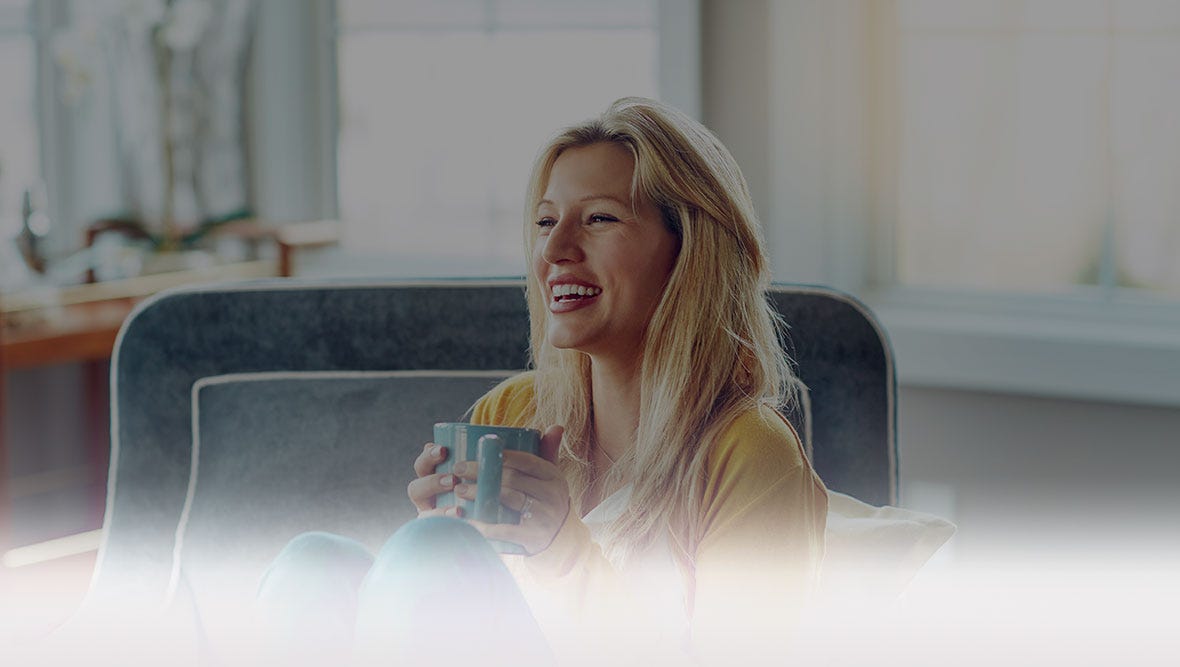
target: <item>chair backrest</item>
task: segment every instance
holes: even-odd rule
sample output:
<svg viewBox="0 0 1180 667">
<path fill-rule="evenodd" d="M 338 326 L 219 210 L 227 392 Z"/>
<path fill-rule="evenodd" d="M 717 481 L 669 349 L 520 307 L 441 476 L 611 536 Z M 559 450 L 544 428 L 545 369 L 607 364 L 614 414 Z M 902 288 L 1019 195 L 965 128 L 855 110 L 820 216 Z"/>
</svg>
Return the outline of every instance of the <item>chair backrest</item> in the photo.
<svg viewBox="0 0 1180 667">
<path fill-rule="evenodd" d="M 472 402 L 499 379 L 528 365 L 528 327 L 522 280 L 485 281 L 410 281 L 384 282 L 276 280 L 180 289 L 156 296 L 140 306 L 121 331 L 112 362 L 112 453 L 104 537 L 89 600 L 158 605 L 180 584 L 195 591 L 216 577 L 221 562 L 261 562 L 301 530 L 324 529 L 349 534 L 373 546 L 414 513 L 403 495 L 411 464 L 436 421 L 461 419 Z M 894 380 L 887 342 L 864 308 L 848 297 L 824 288 L 776 286 L 771 298 L 790 326 L 788 341 L 807 391 L 791 417 L 807 437 L 818 472 L 831 487 L 874 503 L 895 502 L 897 473 L 893 409 Z"/>
<path fill-rule="evenodd" d="M 883 329 L 864 303 L 844 293 L 826 287 L 778 284 L 772 287 L 771 301 L 788 326 L 785 345 L 804 386 L 797 409 L 786 413 L 803 433 L 814 467 L 828 487 L 874 505 L 897 504 L 899 474 L 896 438 L 896 380 L 891 346 Z"/>
</svg>

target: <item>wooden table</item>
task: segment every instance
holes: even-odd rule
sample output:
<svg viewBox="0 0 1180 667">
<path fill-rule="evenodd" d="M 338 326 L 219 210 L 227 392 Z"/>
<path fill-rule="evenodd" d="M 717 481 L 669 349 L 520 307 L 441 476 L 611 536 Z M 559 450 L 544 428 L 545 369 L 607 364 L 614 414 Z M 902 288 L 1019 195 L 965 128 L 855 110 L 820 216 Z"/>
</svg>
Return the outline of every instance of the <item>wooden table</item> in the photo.
<svg viewBox="0 0 1180 667">
<path fill-rule="evenodd" d="M 138 301 L 134 298 L 121 298 L 88 303 L 74 304 L 57 308 L 49 316 L 26 325 L 7 326 L 2 341 L 1 363 L 6 370 L 73 362 L 109 359 L 119 329 Z"/>
<path fill-rule="evenodd" d="M 188 284 L 279 276 L 279 268 L 276 260 L 259 260 L 192 270 L 145 276 L 122 280 L 0 295 L 0 363 L 7 369 L 24 368 L 83 361 L 109 359 L 118 330 L 139 301 L 162 290 Z"/>
</svg>

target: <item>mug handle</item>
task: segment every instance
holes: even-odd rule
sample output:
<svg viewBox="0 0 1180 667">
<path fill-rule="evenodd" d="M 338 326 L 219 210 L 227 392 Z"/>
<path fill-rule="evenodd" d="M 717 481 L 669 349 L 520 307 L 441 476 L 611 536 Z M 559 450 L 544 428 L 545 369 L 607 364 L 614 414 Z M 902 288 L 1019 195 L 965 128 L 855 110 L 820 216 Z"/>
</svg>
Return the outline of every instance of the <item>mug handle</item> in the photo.
<svg viewBox="0 0 1180 667">
<path fill-rule="evenodd" d="M 475 519 L 487 523 L 500 523 L 500 493 L 501 487 L 504 445 L 500 437 L 494 434 L 488 434 L 479 438 L 477 445 L 477 455 L 479 467 L 475 505 Z"/>
</svg>

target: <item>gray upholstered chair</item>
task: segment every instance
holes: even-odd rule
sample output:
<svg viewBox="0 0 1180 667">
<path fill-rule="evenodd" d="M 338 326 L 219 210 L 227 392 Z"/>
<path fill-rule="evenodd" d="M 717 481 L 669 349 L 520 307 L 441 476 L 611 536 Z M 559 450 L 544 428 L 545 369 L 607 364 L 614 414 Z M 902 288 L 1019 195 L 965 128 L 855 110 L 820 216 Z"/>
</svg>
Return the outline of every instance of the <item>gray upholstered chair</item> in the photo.
<svg viewBox="0 0 1180 667">
<path fill-rule="evenodd" d="M 179 592 L 200 611 L 217 606 L 216 596 L 248 597 L 264 564 L 294 535 L 307 530 L 326 530 L 352 536 L 374 548 L 415 513 L 404 493 L 413 461 L 436 421 L 457 421 L 484 391 L 527 364 L 528 330 L 522 280 L 362 282 L 279 280 L 180 289 L 156 296 L 140 306 L 119 335 L 112 365 L 112 453 L 104 537 L 88 603 L 93 608 L 110 599 L 151 609 Z M 893 367 L 888 343 L 867 309 L 848 296 L 824 288 L 776 285 L 773 302 L 789 326 L 788 345 L 806 389 L 798 408 L 789 415 L 804 436 L 816 468 L 829 487 L 874 504 L 896 503 L 897 485 Z"/>
</svg>

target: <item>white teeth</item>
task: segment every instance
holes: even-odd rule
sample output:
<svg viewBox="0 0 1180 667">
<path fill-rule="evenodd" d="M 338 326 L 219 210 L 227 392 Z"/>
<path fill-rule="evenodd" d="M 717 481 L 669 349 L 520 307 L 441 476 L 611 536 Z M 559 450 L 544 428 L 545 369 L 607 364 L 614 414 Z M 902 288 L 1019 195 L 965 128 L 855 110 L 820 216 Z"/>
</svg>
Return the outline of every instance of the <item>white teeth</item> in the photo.
<svg viewBox="0 0 1180 667">
<path fill-rule="evenodd" d="M 557 298 L 576 295 L 583 297 L 596 296 L 602 292 L 601 288 L 570 284 L 565 284 L 553 285 L 552 292 L 553 296 Z"/>
</svg>

